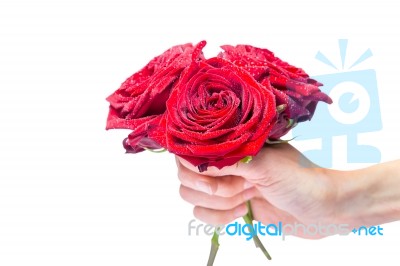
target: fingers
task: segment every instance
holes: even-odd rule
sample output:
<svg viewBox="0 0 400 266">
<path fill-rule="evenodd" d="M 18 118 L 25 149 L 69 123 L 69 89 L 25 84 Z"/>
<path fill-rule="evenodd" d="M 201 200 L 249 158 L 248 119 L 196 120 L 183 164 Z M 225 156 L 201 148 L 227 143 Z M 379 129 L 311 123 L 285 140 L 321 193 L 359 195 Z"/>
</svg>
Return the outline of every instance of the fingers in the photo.
<svg viewBox="0 0 400 266">
<path fill-rule="evenodd" d="M 180 188 L 180 196 L 186 201 L 194 205 L 194 216 L 198 219 L 211 224 L 226 224 L 246 214 L 247 212 L 246 201 L 256 196 L 258 192 L 255 187 L 240 176 L 228 175 L 209 176 L 208 174 L 214 174 L 212 169 L 201 174 L 191 165 L 187 161 L 185 166 L 178 158 L 176 160 L 178 168 L 178 177 L 182 184 Z M 216 173 L 221 170 L 216 169 Z"/>
<path fill-rule="evenodd" d="M 200 220 L 209 224 L 217 225 L 226 224 L 227 224 L 236 219 L 243 216 L 247 213 L 247 207 L 245 203 L 243 203 L 238 206 L 232 209 L 228 210 L 218 210 L 201 207 L 197 206 L 195 207 L 193 212 L 195 217 Z"/>
<path fill-rule="evenodd" d="M 247 207 L 245 202 L 239 205 L 227 210 L 210 208 L 199 206 L 194 207 L 194 216 L 198 219 L 209 224 L 215 224 L 213 225 L 223 224 L 227 224 L 243 216 L 248 212 Z M 272 205 L 263 198 L 256 197 L 251 199 L 252 210 L 255 220 L 259 221 L 266 225 L 267 224 L 277 224 L 281 222 L 285 224 L 287 223 L 294 224 L 296 220 L 294 217 L 284 211 L 281 210 Z"/>
<path fill-rule="evenodd" d="M 207 194 L 181 185 L 180 190 L 180 194 L 183 199 L 193 205 L 200 207 L 208 208 L 218 210 L 228 210 L 233 209 L 243 203 L 257 195 L 257 191 L 255 188 L 251 188 L 240 193 L 232 197 L 224 197 L 212 195 Z"/>
<path fill-rule="evenodd" d="M 265 225 L 270 224 L 277 224 L 281 221 L 284 225 L 288 223 L 293 224 L 297 221 L 295 218 L 289 214 L 275 207 L 265 200 L 266 199 L 256 197 L 256 198 L 251 199 L 252 210 L 255 220 L 259 221 Z M 245 203 L 243 203 L 233 208 L 228 210 L 219 210 L 197 206 L 194 209 L 194 216 L 198 219 L 206 223 L 215 225 L 222 224 L 227 224 L 243 216 L 247 213 L 247 207 Z"/>
<path fill-rule="evenodd" d="M 214 195 L 222 197 L 232 197 L 253 186 L 251 183 L 247 182 L 244 178 L 237 176 L 230 175 L 222 176 L 215 177 L 202 174 L 191 170 L 185 166 L 177 159 L 178 173 L 178 177 L 184 187 L 203 192 L 210 195 Z"/>
</svg>

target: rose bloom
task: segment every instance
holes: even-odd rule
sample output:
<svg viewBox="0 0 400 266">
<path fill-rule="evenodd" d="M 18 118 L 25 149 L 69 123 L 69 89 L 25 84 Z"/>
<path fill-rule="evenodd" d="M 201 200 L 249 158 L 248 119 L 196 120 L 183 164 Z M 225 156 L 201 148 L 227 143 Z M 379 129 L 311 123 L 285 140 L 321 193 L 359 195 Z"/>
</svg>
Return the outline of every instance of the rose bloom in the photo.
<svg viewBox="0 0 400 266">
<path fill-rule="evenodd" d="M 312 78 L 302 69 L 291 65 L 275 56 L 274 53 L 268 50 L 255 47 L 248 45 L 239 45 L 235 46 L 225 45 L 221 47 L 224 51 L 219 54 L 219 57 L 226 59 L 247 70 L 257 81 L 266 87 L 272 86 L 272 90 L 276 98 L 276 104 L 281 107 L 278 117 L 278 121 L 272 130 L 269 139 L 278 139 L 285 134 L 298 123 L 306 121 L 311 119 L 315 111 L 318 102 L 321 101 L 332 104 L 332 100 L 318 88 L 323 85 Z"/>
<path fill-rule="evenodd" d="M 157 130 L 161 116 L 166 111 L 166 101 L 177 82 L 183 70 L 191 63 L 194 47 L 191 43 L 174 46 L 152 60 L 142 69 L 128 78 L 116 91 L 106 99 L 110 104 L 107 122 L 106 129 L 113 129 L 117 128 L 130 129 L 134 131 L 122 142 L 127 152 L 132 153 L 143 151 L 145 149 L 156 149 L 162 147 L 148 136 L 149 132 Z M 199 58 L 203 58 L 202 54 L 198 53 Z"/>
<path fill-rule="evenodd" d="M 275 99 L 270 86 L 266 87 L 259 83 L 245 70 L 224 59 L 215 57 L 207 60 L 198 61 L 194 60 L 189 68 L 185 70 L 177 86 L 172 92 L 167 102 L 167 111 L 161 122 L 166 131 L 164 132 L 159 131 L 151 136 L 159 143 L 169 151 L 185 159 L 203 171 L 209 166 L 215 166 L 219 168 L 233 164 L 248 156 L 255 156 L 265 143 L 276 120 L 276 106 Z M 200 49 L 204 46 L 206 42 L 201 42 Z M 197 54 L 193 54 L 195 59 Z"/>
</svg>

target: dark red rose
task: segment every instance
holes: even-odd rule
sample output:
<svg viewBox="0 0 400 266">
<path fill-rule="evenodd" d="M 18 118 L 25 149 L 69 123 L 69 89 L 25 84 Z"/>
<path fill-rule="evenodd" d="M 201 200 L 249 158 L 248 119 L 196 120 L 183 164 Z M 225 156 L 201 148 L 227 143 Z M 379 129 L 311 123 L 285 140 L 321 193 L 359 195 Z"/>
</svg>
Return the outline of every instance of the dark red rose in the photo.
<svg viewBox="0 0 400 266">
<path fill-rule="evenodd" d="M 224 51 L 219 54 L 219 57 L 228 60 L 241 67 L 247 70 L 256 80 L 267 88 L 272 86 L 272 90 L 275 95 L 278 109 L 280 109 L 277 122 L 269 136 L 270 139 L 278 139 L 285 134 L 298 123 L 311 119 L 315 111 L 318 101 L 329 103 L 333 101 L 318 88 L 323 85 L 312 78 L 302 69 L 291 65 L 275 56 L 271 51 L 247 45 L 239 45 L 235 46 L 225 45 L 221 47 Z"/>
<path fill-rule="evenodd" d="M 255 156 L 264 144 L 275 122 L 276 116 L 276 109 L 275 98 L 270 88 L 266 88 L 255 80 L 247 71 L 222 58 L 215 57 L 204 61 L 194 61 L 189 68 L 185 70 L 176 88 L 172 92 L 167 102 L 167 111 L 161 122 L 165 126 L 166 132 L 157 132 L 157 136 L 153 134 L 153 138 L 169 151 L 189 161 L 203 171 L 209 166 L 215 166 L 219 168 L 236 163 L 247 156 Z M 195 59 L 197 54 L 193 54 Z"/>
<path fill-rule="evenodd" d="M 142 151 L 147 148 L 152 149 L 162 148 L 160 145 L 148 136 L 149 132 L 157 129 L 160 120 L 166 109 L 166 103 L 171 91 L 176 84 L 183 70 L 191 63 L 193 51 L 195 47 L 191 44 L 184 44 L 175 46 L 169 49 L 149 62 L 146 66 L 126 80 L 121 87 L 106 99 L 110 104 L 106 128 L 107 129 L 121 128 L 126 129 L 131 129 L 134 131 L 122 142 L 127 152 L 134 153 Z M 198 57 L 203 58 L 203 54 L 198 54 Z"/>
</svg>

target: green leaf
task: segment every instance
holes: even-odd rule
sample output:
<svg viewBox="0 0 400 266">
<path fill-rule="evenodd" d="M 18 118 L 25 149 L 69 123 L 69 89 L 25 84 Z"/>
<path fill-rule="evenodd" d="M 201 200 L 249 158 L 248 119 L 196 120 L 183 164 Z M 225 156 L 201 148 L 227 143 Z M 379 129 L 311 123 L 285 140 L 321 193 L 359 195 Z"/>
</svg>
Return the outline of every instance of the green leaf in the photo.
<svg viewBox="0 0 400 266">
<path fill-rule="evenodd" d="M 288 143 L 294 139 L 296 138 L 294 136 L 292 139 L 286 140 L 280 140 L 282 139 L 276 140 L 271 140 L 267 139 L 266 142 L 268 144 L 277 144 Z"/>
<path fill-rule="evenodd" d="M 282 105 L 278 105 L 276 108 L 277 113 L 279 113 L 279 114 L 283 112 L 287 107 L 287 105 L 285 104 L 280 104 Z"/>
<path fill-rule="evenodd" d="M 244 158 L 239 161 L 241 162 L 246 163 L 250 163 L 248 162 L 252 161 L 253 157 L 251 156 L 248 156 L 244 157 Z"/>
<path fill-rule="evenodd" d="M 145 150 L 155 153 L 162 153 L 167 151 L 168 150 L 164 148 L 160 149 L 154 149 L 144 148 Z"/>
<path fill-rule="evenodd" d="M 288 119 L 288 123 L 286 127 L 287 128 L 293 127 L 294 125 L 295 124 L 293 119 Z"/>
</svg>

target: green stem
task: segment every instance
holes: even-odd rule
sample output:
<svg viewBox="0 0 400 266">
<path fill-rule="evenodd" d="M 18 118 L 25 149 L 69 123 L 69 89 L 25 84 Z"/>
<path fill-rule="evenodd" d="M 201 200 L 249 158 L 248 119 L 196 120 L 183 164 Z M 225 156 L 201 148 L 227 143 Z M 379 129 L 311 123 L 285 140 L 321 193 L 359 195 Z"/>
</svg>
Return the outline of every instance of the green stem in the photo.
<svg viewBox="0 0 400 266">
<path fill-rule="evenodd" d="M 253 211 L 252 213 L 251 203 L 249 199 L 247 202 L 246 200 L 246 204 L 248 212 L 247 214 L 248 216 L 251 220 L 252 221 L 254 220 Z"/>
<path fill-rule="evenodd" d="M 244 221 L 249 225 L 249 230 L 251 230 L 251 235 L 253 236 L 253 240 L 257 248 L 260 248 L 265 256 L 266 256 L 268 260 L 270 260 L 272 259 L 270 255 L 258 237 L 256 233 L 255 231 L 254 233 L 253 221 L 253 217 L 250 201 L 247 201 L 246 204 L 247 204 L 248 212 L 245 216 L 243 216 Z"/>
<path fill-rule="evenodd" d="M 218 251 L 220 245 L 218 240 L 219 238 L 219 227 L 215 228 L 213 236 L 211 240 L 211 248 L 209 257 L 208 261 L 207 266 L 213 266 L 214 261 Z"/>
<path fill-rule="evenodd" d="M 254 220 L 251 206 L 250 201 L 246 201 L 248 212 L 243 218 L 246 223 L 246 224 L 250 225 L 249 228 L 251 231 L 253 238 L 253 240 L 257 248 L 260 248 L 268 260 L 272 259 L 268 252 L 256 234 L 256 232 L 254 232 L 253 221 Z M 208 261 L 207 266 L 213 266 L 219 247 L 220 246 L 219 241 L 219 233 L 221 229 L 218 227 L 216 227 L 213 236 L 211 240 L 211 248 Z"/>
</svg>

